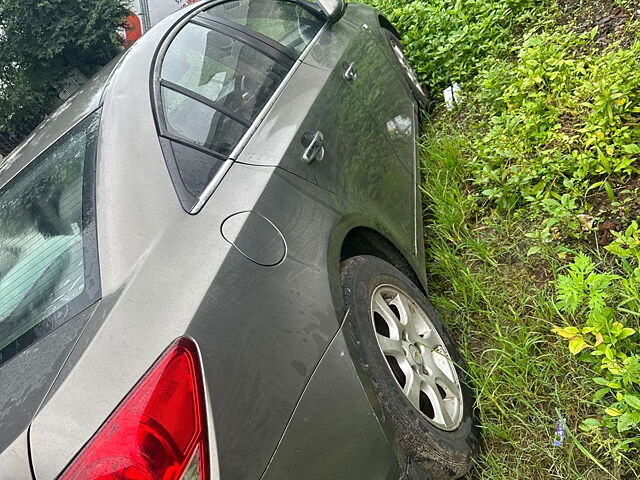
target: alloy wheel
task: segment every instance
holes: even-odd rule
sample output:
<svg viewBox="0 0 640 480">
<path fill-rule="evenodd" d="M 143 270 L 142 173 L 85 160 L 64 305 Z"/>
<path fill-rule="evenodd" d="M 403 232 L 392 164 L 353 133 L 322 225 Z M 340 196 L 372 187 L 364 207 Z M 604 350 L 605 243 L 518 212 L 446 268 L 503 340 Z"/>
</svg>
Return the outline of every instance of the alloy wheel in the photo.
<svg viewBox="0 0 640 480">
<path fill-rule="evenodd" d="M 438 428 L 448 431 L 455 430 L 462 421 L 463 407 L 462 390 L 455 367 L 440 335 L 426 313 L 405 293 L 392 285 L 380 285 L 373 293 L 371 303 L 371 318 L 378 345 L 390 370 L 407 399 L 428 421 Z"/>
</svg>

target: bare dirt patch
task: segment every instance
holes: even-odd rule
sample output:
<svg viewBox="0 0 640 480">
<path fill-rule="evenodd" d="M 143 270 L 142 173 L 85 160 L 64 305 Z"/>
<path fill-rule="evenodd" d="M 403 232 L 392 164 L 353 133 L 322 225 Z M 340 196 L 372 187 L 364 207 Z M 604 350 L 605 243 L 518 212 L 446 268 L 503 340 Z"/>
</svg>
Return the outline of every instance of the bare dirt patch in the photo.
<svg viewBox="0 0 640 480">
<path fill-rule="evenodd" d="M 557 0 L 562 14 L 562 22 L 572 26 L 577 31 L 583 33 L 589 32 L 597 26 L 598 30 L 595 41 L 599 48 L 603 49 L 613 42 L 620 40 L 623 46 L 628 46 L 637 37 L 637 33 L 626 27 L 630 21 L 640 17 L 640 5 L 630 6 L 623 6 L 615 0 Z M 629 2 L 630 5 L 636 2 Z"/>
<path fill-rule="evenodd" d="M 588 200 L 592 207 L 592 213 L 595 220 L 594 224 L 597 228 L 597 243 L 601 246 L 606 246 L 616 237 L 610 232 L 615 231 L 619 232 L 625 230 L 631 222 L 640 218 L 640 177 L 635 174 L 628 178 L 613 181 L 612 189 L 616 199 L 612 202 L 604 191 L 600 191 L 588 197 Z"/>
</svg>

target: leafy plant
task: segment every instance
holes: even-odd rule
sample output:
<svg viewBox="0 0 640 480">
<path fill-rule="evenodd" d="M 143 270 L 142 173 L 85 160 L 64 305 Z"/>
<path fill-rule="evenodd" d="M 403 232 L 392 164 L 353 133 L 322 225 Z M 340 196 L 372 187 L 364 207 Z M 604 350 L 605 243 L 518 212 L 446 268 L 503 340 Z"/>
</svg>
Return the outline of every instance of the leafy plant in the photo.
<svg viewBox="0 0 640 480">
<path fill-rule="evenodd" d="M 640 284 L 637 276 L 629 277 L 597 272 L 593 260 L 584 254 L 579 254 L 568 268 L 567 273 L 558 278 L 555 304 L 559 312 L 574 320 L 577 325 L 553 327 L 553 332 L 568 340 L 568 349 L 581 360 L 592 364 L 594 373 L 593 382 L 600 387 L 593 395 L 592 401 L 599 405 L 601 413 L 600 417 L 589 417 L 582 422 L 581 429 L 596 436 L 601 428 L 617 433 L 619 440 L 610 449 L 614 457 L 640 449 L 640 438 L 635 433 L 635 427 L 640 426 L 640 356 L 637 352 L 637 329 L 625 325 L 625 314 L 632 313 L 639 316 L 639 311 L 632 312 L 628 309 L 620 309 L 629 301 L 622 300 L 618 294 L 621 283 L 628 283 L 627 288 L 637 291 Z M 627 242 L 629 238 L 619 235 L 620 243 Z M 616 245 L 609 250 L 616 251 L 620 247 Z"/>
<path fill-rule="evenodd" d="M 542 218 L 542 227 L 536 231 L 541 240 L 582 235 L 582 226 L 576 217 L 588 210 L 585 192 L 604 190 L 611 201 L 614 193 L 608 178 L 612 175 L 620 176 L 638 173 L 637 162 L 640 156 L 640 41 L 625 49 L 615 45 L 601 54 L 593 42 L 598 29 L 579 35 L 565 28 L 528 35 L 518 53 L 518 63 L 512 66 L 510 60 L 504 60 L 482 74 L 481 82 L 486 89 L 479 97 L 489 106 L 488 121 L 479 119 L 486 133 L 476 143 L 477 155 L 473 163 L 474 178 L 483 196 L 502 210 L 526 209 L 526 214 Z M 553 236 L 554 226 L 560 234 Z"/>
<path fill-rule="evenodd" d="M 613 254 L 626 259 L 633 259 L 637 262 L 640 262 L 640 229 L 636 220 L 634 220 L 623 233 L 613 232 L 613 235 L 617 238 L 605 248 Z"/>
<path fill-rule="evenodd" d="M 400 32 L 406 45 L 406 53 L 423 81 L 437 93 L 453 83 L 472 79 L 480 70 L 482 65 L 487 58 L 509 55 L 514 41 L 513 32 L 526 22 L 537 18 L 536 12 L 544 7 L 540 1 L 534 0 L 416 0 L 401 2 L 394 0 L 366 0 L 387 16 Z"/>
</svg>

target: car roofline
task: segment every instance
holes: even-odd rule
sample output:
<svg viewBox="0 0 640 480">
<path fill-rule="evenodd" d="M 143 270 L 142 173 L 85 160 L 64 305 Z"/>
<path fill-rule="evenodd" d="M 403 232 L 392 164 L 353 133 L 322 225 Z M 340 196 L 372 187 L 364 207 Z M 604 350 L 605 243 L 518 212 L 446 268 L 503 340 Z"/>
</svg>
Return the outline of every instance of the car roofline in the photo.
<svg viewBox="0 0 640 480">
<path fill-rule="evenodd" d="M 101 108 L 104 102 L 105 92 L 112 78 L 128 52 L 126 49 L 100 70 L 64 103 L 45 118 L 11 153 L 0 162 L 0 190 L 17 175 L 47 150 L 85 118 Z"/>
<path fill-rule="evenodd" d="M 139 44 L 144 42 L 144 35 L 139 41 L 113 59 L 100 70 L 71 97 L 49 115 L 6 157 L 0 161 L 0 190 L 10 181 L 82 120 L 103 106 L 106 98 L 108 86 L 129 53 L 134 51 Z M 194 10 L 200 10 L 208 8 L 204 5 L 216 4 L 215 0 L 203 0 L 173 13 L 158 22 L 157 26 L 163 25 L 167 32 L 171 30 L 173 25 L 179 18 L 192 15 Z"/>
</svg>

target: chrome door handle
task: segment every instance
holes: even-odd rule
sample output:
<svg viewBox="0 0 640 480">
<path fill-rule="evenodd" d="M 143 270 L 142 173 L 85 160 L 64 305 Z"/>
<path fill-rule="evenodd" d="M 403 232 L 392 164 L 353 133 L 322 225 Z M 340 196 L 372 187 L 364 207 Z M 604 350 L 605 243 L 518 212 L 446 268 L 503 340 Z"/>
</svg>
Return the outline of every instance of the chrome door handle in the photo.
<svg viewBox="0 0 640 480">
<path fill-rule="evenodd" d="M 324 144 L 324 136 L 321 131 L 317 131 L 314 135 L 311 141 L 304 152 L 302 158 L 306 163 L 311 163 L 316 160 L 322 160 L 324 153 L 323 142 Z"/>
<path fill-rule="evenodd" d="M 355 64 L 353 62 L 349 63 L 345 63 L 344 68 L 345 66 L 344 78 L 348 81 L 352 81 L 356 79 L 357 77 L 357 73 L 355 68 Z"/>
</svg>

